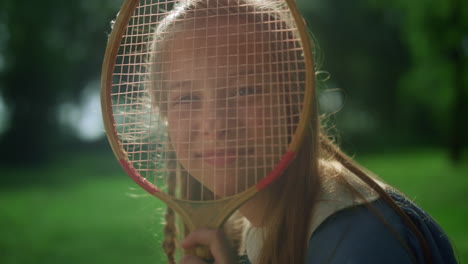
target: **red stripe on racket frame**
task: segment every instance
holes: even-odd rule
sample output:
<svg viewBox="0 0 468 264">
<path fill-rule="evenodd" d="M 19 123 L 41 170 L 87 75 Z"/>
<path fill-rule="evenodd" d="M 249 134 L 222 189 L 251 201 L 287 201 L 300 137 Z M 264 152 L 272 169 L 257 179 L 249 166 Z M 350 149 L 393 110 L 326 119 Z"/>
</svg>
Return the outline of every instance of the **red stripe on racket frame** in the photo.
<svg viewBox="0 0 468 264">
<path fill-rule="evenodd" d="M 153 194 L 161 192 L 161 191 L 147 180 L 145 178 L 141 177 L 140 173 L 134 168 L 130 165 L 128 161 L 120 158 L 119 162 L 122 167 L 129 176 L 141 187 L 151 194 Z"/>
<path fill-rule="evenodd" d="M 283 156 L 281 160 L 269 174 L 256 185 L 257 189 L 257 190 L 261 190 L 270 184 L 280 176 L 286 169 L 295 157 L 296 153 L 297 152 L 291 151 L 287 151 Z"/>
</svg>

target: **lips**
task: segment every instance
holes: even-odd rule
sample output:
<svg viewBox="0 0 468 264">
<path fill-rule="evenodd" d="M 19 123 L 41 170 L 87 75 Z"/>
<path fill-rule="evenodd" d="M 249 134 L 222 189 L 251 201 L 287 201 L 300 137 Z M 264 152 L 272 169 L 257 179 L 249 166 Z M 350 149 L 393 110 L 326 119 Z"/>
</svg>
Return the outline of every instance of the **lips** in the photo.
<svg viewBox="0 0 468 264">
<path fill-rule="evenodd" d="M 201 153 L 194 155 L 198 158 L 201 158 L 204 162 L 212 166 L 219 167 L 225 167 L 229 165 L 234 164 L 238 157 L 243 156 L 244 156 L 252 151 L 248 151 L 245 149 L 223 149 L 219 150 L 208 150 Z"/>
</svg>

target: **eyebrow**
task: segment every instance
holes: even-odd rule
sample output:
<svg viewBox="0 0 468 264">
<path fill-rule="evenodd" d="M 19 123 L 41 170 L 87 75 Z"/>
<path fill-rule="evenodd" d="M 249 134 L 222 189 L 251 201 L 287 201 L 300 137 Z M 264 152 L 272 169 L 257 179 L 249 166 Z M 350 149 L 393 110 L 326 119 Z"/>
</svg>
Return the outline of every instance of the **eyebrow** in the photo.
<svg viewBox="0 0 468 264">
<path fill-rule="evenodd" d="M 231 71 L 228 75 L 228 77 L 241 76 L 247 76 L 257 74 L 259 73 L 256 73 L 256 69 L 254 67 L 250 66 L 249 68 L 243 69 L 239 71 L 236 69 Z"/>
<path fill-rule="evenodd" d="M 185 80 L 183 81 L 166 81 L 164 82 L 169 83 L 169 86 L 166 86 L 166 90 L 169 92 L 176 90 L 178 91 L 182 89 L 180 88 L 192 87 L 193 81 L 194 80 Z"/>
<path fill-rule="evenodd" d="M 165 83 L 170 85 L 165 85 L 165 90 L 169 92 L 167 93 L 174 92 L 189 89 L 193 87 L 193 84 L 194 80 L 184 80 L 180 81 L 174 80 L 166 80 Z M 218 78 L 226 77 L 229 79 L 228 82 L 235 81 L 235 80 L 230 79 L 237 76 L 247 77 L 253 75 L 259 74 L 263 74 L 263 71 L 258 72 L 258 70 L 251 66 L 243 69 L 239 71 L 237 70 L 239 69 L 235 69 L 229 72 L 227 76 L 221 76 Z"/>
</svg>

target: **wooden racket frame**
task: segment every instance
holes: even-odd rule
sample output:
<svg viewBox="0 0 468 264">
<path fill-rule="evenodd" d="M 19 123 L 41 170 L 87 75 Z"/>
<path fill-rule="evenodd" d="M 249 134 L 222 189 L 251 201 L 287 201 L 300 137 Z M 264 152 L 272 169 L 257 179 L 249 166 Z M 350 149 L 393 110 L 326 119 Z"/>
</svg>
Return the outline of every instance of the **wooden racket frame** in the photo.
<svg viewBox="0 0 468 264">
<path fill-rule="evenodd" d="M 305 58 L 306 83 L 303 106 L 300 115 L 300 121 L 285 154 L 272 172 L 261 181 L 243 192 L 223 199 L 208 201 L 196 201 L 182 200 L 171 196 L 161 191 L 155 186 L 140 175 L 128 159 L 128 155 L 119 143 L 119 137 L 117 133 L 112 110 L 112 78 L 116 60 L 123 35 L 130 19 L 141 0 L 125 0 L 117 17 L 112 31 L 109 38 L 102 66 L 101 85 L 101 102 L 104 125 L 109 142 L 114 153 L 119 162 L 128 175 L 141 187 L 151 194 L 164 202 L 179 214 L 190 232 L 201 227 L 212 228 L 220 228 L 231 214 L 259 191 L 263 189 L 281 175 L 295 156 L 302 143 L 307 129 L 309 120 L 313 110 L 315 73 L 312 52 L 312 47 L 304 21 L 297 8 L 294 0 L 285 0 L 296 23 Z"/>
</svg>

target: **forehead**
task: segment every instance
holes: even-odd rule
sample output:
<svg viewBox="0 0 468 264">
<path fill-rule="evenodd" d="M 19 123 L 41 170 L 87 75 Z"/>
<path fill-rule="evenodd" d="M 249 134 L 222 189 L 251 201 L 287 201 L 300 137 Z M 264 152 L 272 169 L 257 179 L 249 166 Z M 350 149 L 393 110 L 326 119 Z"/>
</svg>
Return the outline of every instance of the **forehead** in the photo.
<svg viewBox="0 0 468 264">
<path fill-rule="evenodd" d="M 196 41 L 208 47 L 212 47 L 222 45 L 233 44 L 237 45 L 256 42 L 260 42 L 259 36 L 266 32 L 266 30 L 262 29 L 258 24 L 250 23 L 245 19 L 237 16 L 215 16 L 217 17 L 199 18 L 190 19 L 181 23 L 175 29 L 174 39 L 179 40 L 184 39 L 189 42 L 192 41 Z M 173 43 L 177 45 L 179 43 Z"/>
<path fill-rule="evenodd" d="M 165 44 L 164 55 L 163 61 L 169 64 L 164 68 L 173 71 L 179 68 L 185 68 L 189 65 L 196 69 L 197 67 L 208 68 L 221 68 L 234 65 L 243 67 L 266 64 L 270 61 L 271 47 L 269 43 L 271 38 L 268 31 L 252 24 L 248 24 L 245 20 L 235 16 L 218 16 L 220 17 L 201 18 L 193 19 L 185 22 L 178 26 L 175 32 Z"/>
</svg>

